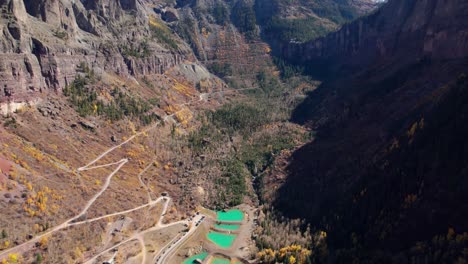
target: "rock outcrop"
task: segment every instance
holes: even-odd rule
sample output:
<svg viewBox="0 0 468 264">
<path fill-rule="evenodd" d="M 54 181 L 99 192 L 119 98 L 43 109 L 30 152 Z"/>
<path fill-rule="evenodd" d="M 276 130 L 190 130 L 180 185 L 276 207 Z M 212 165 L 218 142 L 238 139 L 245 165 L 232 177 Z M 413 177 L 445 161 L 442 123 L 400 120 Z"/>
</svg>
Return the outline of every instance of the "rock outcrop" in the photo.
<svg viewBox="0 0 468 264">
<path fill-rule="evenodd" d="M 172 8 L 166 8 L 163 12 L 161 16 L 164 21 L 169 22 L 169 23 L 174 22 L 179 20 L 179 16 L 177 10 L 176 10 Z"/>
<path fill-rule="evenodd" d="M 86 64 L 98 73 L 112 73 L 123 77 L 162 74 L 168 69 L 179 64 L 184 60 L 191 57 L 190 52 L 180 40 L 174 40 L 179 46 L 177 50 L 167 48 L 151 31 L 149 18 L 153 15 L 151 7 L 147 9 L 140 0 L 113 0 L 109 1 L 95 0 L 72 1 L 68 0 L 0 0 L 0 7 L 3 11 L 0 17 L 0 94 L 0 103 L 26 102 L 35 97 L 37 93 L 58 92 L 73 81 L 77 73 L 76 68 L 81 62 Z"/>
<path fill-rule="evenodd" d="M 391 0 L 374 13 L 355 22 L 345 25 L 339 30 L 322 38 L 306 43 L 291 43 L 284 48 L 283 53 L 290 60 L 302 63 L 327 64 L 336 69 L 354 67 L 358 68 L 379 61 L 410 61 L 424 57 L 439 60 L 468 57 L 467 19 L 468 7 L 465 1 L 456 0 L 442 1 L 429 0 L 407 1 Z"/>
</svg>

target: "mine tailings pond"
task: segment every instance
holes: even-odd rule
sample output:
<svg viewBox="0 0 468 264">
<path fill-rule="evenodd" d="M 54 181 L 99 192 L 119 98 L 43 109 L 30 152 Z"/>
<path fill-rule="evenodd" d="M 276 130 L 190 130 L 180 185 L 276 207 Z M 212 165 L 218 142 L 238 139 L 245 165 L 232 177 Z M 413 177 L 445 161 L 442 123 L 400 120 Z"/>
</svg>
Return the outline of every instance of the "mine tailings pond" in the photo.
<svg viewBox="0 0 468 264">
<path fill-rule="evenodd" d="M 235 209 L 234 210 L 224 211 L 218 211 L 216 221 L 219 223 L 213 227 L 216 229 L 221 230 L 227 232 L 225 233 L 210 231 L 207 238 L 218 246 L 225 249 L 231 247 L 233 243 L 237 236 L 238 235 L 231 234 L 231 231 L 239 230 L 240 226 L 239 224 L 229 224 L 232 223 L 239 223 L 243 221 L 244 217 L 244 213 L 241 210 Z"/>
<path fill-rule="evenodd" d="M 207 251 L 197 255 L 195 255 L 185 260 L 182 264 L 192 264 L 194 263 L 196 259 L 205 260 L 208 255 Z"/>
<path fill-rule="evenodd" d="M 208 235 L 208 239 L 214 243 L 218 246 L 225 249 L 231 247 L 237 235 L 227 234 L 216 232 L 211 231 Z"/>
<path fill-rule="evenodd" d="M 211 264 L 230 264 L 231 262 L 230 260 L 223 258 L 214 258 L 211 262 Z"/>
<path fill-rule="evenodd" d="M 231 247 L 237 235 L 231 233 L 232 231 L 236 231 L 240 229 L 240 225 L 244 218 L 244 214 L 241 210 L 235 209 L 234 210 L 224 211 L 218 211 L 216 220 L 218 223 L 213 227 L 217 230 L 224 231 L 222 232 L 210 231 L 207 236 L 208 240 L 212 242 L 221 248 L 226 249 Z M 195 255 L 185 260 L 182 264 L 192 264 L 196 259 L 205 260 L 209 254 L 206 252 L 200 253 L 202 254 Z M 217 264 L 226 264 L 230 263 L 230 260 L 222 258 L 216 257 L 210 263 Z"/>
<path fill-rule="evenodd" d="M 244 217 L 244 213 L 241 211 L 236 209 L 234 210 L 230 210 L 225 212 L 223 211 L 218 211 L 217 214 L 217 218 L 216 220 L 220 222 L 240 222 L 242 221 Z"/>
<path fill-rule="evenodd" d="M 239 229 L 240 227 L 240 225 L 221 224 L 216 224 L 215 227 L 215 229 L 223 230 L 228 231 L 235 231 Z"/>
</svg>

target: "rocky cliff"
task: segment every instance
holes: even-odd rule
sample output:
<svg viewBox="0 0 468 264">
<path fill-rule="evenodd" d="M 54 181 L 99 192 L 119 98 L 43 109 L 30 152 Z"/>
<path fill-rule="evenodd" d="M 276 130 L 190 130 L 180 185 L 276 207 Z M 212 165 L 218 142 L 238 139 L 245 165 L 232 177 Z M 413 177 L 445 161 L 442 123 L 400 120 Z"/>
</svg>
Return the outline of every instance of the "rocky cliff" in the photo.
<svg viewBox="0 0 468 264">
<path fill-rule="evenodd" d="M 288 59 L 307 66 L 312 74 L 323 79 L 323 83 L 294 111 L 293 118 L 315 130 L 315 139 L 295 152 L 288 168 L 289 174 L 277 195 L 276 204 L 287 216 L 307 218 L 314 228 L 326 230 L 333 260 L 338 263 L 362 262 L 371 263 L 409 263 L 413 261 L 429 263 L 451 263 L 464 258 L 461 248 L 466 247 L 466 208 L 467 198 L 463 190 L 468 187 L 465 178 L 467 158 L 464 139 L 459 136 L 467 133 L 464 124 L 466 99 L 465 93 L 468 49 L 467 32 L 468 3 L 464 1 L 420 0 L 415 1 L 391 0 L 376 12 L 344 26 L 339 30 L 320 39 L 304 43 L 291 43 L 282 50 Z M 448 229 L 460 235 L 457 241 L 447 234 Z"/>
<path fill-rule="evenodd" d="M 305 63 L 311 63 L 315 65 L 326 64 L 331 65 L 335 70 L 339 68 L 344 69 L 357 68 L 370 65 L 371 63 L 394 62 L 408 63 L 423 57 L 438 60 L 465 58 L 468 54 L 466 29 L 468 25 L 466 18 L 468 7 L 466 1 L 457 0 L 445 1 L 422 0 L 416 1 L 392 1 L 387 3 L 377 11 L 355 22 L 344 25 L 340 30 L 325 37 L 305 43 L 291 43 L 284 48 L 283 53 L 289 60 Z"/>
<path fill-rule="evenodd" d="M 145 5 L 139 1 L 132 0 L 110 1 L 60 1 L 6 0 L 0 2 L 2 12 L 0 20 L 2 38 L 0 40 L 0 103 L 27 102 L 41 92 L 58 92 L 73 81 L 77 73 L 76 66 L 84 62 L 97 72 L 103 74 L 116 74 L 125 78 L 139 76 L 159 74 L 189 58 L 193 58 L 185 44 L 170 33 L 169 29 L 159 20 L 149 4 Z"/>
</svg>

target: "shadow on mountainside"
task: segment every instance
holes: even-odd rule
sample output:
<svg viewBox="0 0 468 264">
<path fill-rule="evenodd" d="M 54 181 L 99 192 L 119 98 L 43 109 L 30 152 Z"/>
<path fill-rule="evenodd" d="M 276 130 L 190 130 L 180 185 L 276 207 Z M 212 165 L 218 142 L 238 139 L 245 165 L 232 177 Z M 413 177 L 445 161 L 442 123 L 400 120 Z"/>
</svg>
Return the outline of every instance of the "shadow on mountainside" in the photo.
<svg viewBox="0 0 468 264">
<path fill-rule="evenodd" d="M 396 261 L 420 254 L 444 260 L 441 256 L 433 256 L 439 250 L 447 250 L 446 257 L 451 260 L 456 258 L 468 241 L 468 237 L 459 244 L 448 245 L 443 243 L 435 245 L 430 241 L 437 235 L 445 236 L 450 227 L 458 233 L 467 232 L 468 198 L 466 191 L 468 187 L 468 141 L 465 137 L 468 133 L 468 104 L 467 77 L 461 77 L 447 85 L 443 85 L 456 78 L 468 66 L 465 60 L 431 62 L 424 59 L 414 64 L 378 66 L 378 72 L 371 70 L 324 83 L 296 108 L 292 116 L 293 120 L 316 130 L 316 138 L 295 152 L 288 168 L 288 176 L 285 183 L 278 192 L 275 205 L 285 216 L 305 218 L 316 228 L 326 230 L 329 235 L 329 245 L 332 250 L 342 249 L 336 255 L 345 262 L 358 258 L 379 262 L 392 257 Z M 410 250 L 419 241 L 424 241 L 425 249 L 417 254 Z"/>
<path fill-rule="evenodd" d="M 322 85 L 314 91 L 294 110 L 291 119 L 295 122 L 308 126 L 316 132 L 315 139 L 293 153 L 288 168 L 288 177 L 278 191 L 274 203 L 276 209 L 289 218 L 305 218 L 316 230 L 325 230 L 328 234 L 327 240 L 330 251 L 330 262 L 337 263 L 415 263 L 453 263 L 458 259 L 467 259 L 464 250 L 468 245 L 468 193 L 468 139 L 468 97 L 466 72 L 468 68 L 467 49 L 465 38 L 467 6 L 453 0 L 443 2 L 445 10 L 438 10 L 443 1 L 411 1 L 393 0 L 373 14 L 345 26 L 337 32 L 315 41 L 284 46 L 265 38 L 273 46 L 273 53 L 283 55 L 285 59 L 302 65 L 313 74 L 321 76 Z M 274 11 L 275 6 L 266 6 L 262 10 Z M 442 38 L 433 37 L 440 33 L 446 37 Z"/>
</svg>

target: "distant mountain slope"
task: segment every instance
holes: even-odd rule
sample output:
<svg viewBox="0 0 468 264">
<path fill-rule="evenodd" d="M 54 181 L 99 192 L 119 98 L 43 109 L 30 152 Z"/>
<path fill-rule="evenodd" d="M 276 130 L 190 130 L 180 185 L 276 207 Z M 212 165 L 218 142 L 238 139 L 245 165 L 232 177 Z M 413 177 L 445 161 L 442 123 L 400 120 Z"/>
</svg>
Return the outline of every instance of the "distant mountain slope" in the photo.
<svg viewBox="0 0 468 264">
<path fill-rule="evenodd" d="M 146 76 L 155 76 L 181 64 L 183 61 L 195 59 L 188 45 L 178 37 L 154 11 L 152 1 L 138 1 L 134 0 L 108 1 L 95 0 L 91 1 L 6 0 L 0 2 L 1 13 L 0 18 L 0 29 L 2 33 L 0 40 L 0 84 L 2 88 L 0 95 L 0 103 L 9 102 L 27 102 L 42 92 L 59 92 L 67 85 L 71 84 L 77 75 L 77 66 L 84 63 L 100 74 L 117 76 L 125 78 L 136 78 Z"/>
<path fill-rule="evenodd" d="M 466 1 L 442 1 L 390 1 L 377 11 L 355 22 L 344 25 L 340 30 L 322 38 L 305 43 L 291 43 L 282 51 L 284 56 L 292 61 L 314 65 L 318 68 L 328 67 L 335 73 L 339 70 L 350 71 L 359 70 L 364 66 L 396 62 L 400 65 L 411 63 L 424 57 L 433 60 L 460 59 L 467 56 L 466 31 L 468 24 L 466 17 L 468 7 Z"/>
<path fill-rule="evenodd" d="M 328 232 L 332 261 L 340 263 L 349 263 L 354 260 L 360 263 L 408 263 L 412 260 L 427 263 L 451 263 L 466 258 L 467 235 L 468 227 L 466 223 L 468 198 L 465 193 L 468 186 L 466 179 L 466 140 L 462 135 L 466 134 L 466 78 L 462 74 L 468 70 L 468 21 L 468 3 L 464 1 L 419 0 L 415 1 L 393 0 L 371 15 L 346 25 L 342 29 L 323 38 L 302 44 L 292 43 L 283 51 L 286 58 L 308 66 L 311 72 L 323 79 L 324 83 L 297 108 L 292 117 L 297 121 L 306 124 L 317 131 L 315 140 L 294 153 L 287 180 L 278 193 L 276 204 L 286 215 L 293 217 L 306 217 L 315 228 L 324 229 Z"/>
<path fill-rule="evenodd" d="M 327 0 L 314 1 L 310 0 L 292 0 L 294 1 L 278 0 L 267 1 L 265 0 L 256 0 L 255 5 L 258 19 L 264 34 L 270 41 L 278 42 L 301 41 L 307 41 L 316 38 L 336 29 L 341 25 L 371 11 L 379 5 L 371 0 L 347 0 L 343 1 Z"/>
</svg>

